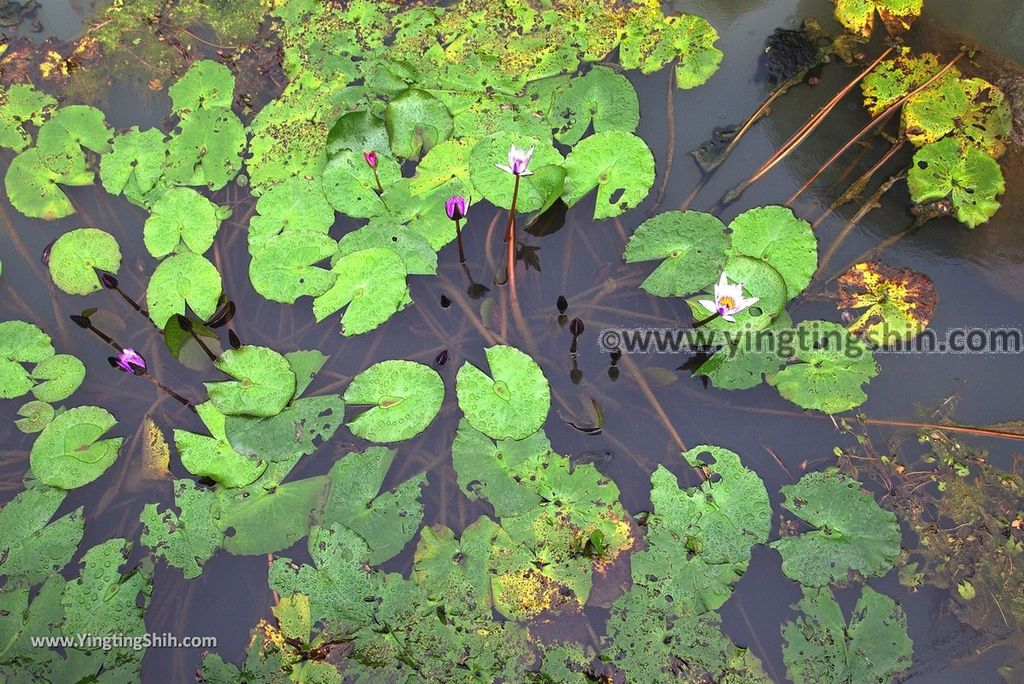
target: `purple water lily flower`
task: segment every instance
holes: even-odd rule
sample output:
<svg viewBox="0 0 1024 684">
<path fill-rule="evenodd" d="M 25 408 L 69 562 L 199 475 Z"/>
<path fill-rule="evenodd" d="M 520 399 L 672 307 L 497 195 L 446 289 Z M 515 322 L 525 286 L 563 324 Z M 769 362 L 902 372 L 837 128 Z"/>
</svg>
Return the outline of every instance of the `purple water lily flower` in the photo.
<svg viewBox="0 0 1024 684">
<path fill-rule="evenodd" d="M 375 151 L 370 151 L 362 153 L 366 162 L 371 169 L 376 169 L 378 161 L 377 155 Z"/>
<path fill-rule="evenodd" d="M 532 175 L 532 172 L 528 171 L 528 166 L 532 158 L 534 151 L 533 146 L 528 150 L 518 148 L 514 145 L 510 147 L 508 155 L 508 165 L 496 164 L 497 168 L 517 176 L 523 176 Z"/>
<path fill-rule="evenodd" d="M 112 365 L 119 368 L 124 371 L 137 375 L 141 375 L 145 373 L 147 369 L 147 365 L 145 359 L 136 351 L 133 348 L 129 347 L 123 349 L 117 357 L 110 357 Z"/>
<path fill-rule="evenodd" d="M 445 203 L 446 212 L 449 218 L 454 221 L 458 221 L 464 219 L 467 213 L 467 203 L 465 198 L 459 194 L 448 198 Z"/>
</svg>

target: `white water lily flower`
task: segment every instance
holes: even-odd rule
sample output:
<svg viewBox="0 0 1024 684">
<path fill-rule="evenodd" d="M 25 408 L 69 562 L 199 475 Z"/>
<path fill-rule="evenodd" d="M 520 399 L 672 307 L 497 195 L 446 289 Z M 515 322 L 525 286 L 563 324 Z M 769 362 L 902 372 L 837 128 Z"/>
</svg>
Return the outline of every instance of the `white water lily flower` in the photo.
<svg viewBox="0 0 1024 684">
<path fill-rule="evenodd" d="M 714 301 L 700 300 L 699 303 L 712 313 L 729 322 L 735 322 L 733 316 L 759 301 L 758 297 L 745 298 L 743 294 L 743 283 L 730 284 L 724 271 L 719 281 L 714 288 Z"/>
<path fill-rule="evenodd" d="M 517 176 L 523 176 L 532 175 L 532 172 L 528 171 L 528 166 L 532 158 L 534 151 L 533 146 L 528 150 L 518 148 L 514 145 L 510 147 L 508 155 L 508 165 L 495 164 L 497 168 Z"/>
</svg>

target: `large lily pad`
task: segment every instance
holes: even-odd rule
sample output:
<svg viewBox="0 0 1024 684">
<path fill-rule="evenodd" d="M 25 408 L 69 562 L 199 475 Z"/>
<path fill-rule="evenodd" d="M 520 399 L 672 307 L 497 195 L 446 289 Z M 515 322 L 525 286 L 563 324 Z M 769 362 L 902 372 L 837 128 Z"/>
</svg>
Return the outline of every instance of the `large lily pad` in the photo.
<svg viewBox="0 0 1024 684">
<path fill-rule="evenodd" d="M 452 116 L 445 104 L 426 91 L 410 88 L 400 94 L 388 104 L 385 110 L 385 121 L 391 148 L 396 156 L 408 159 L 415 159 L 450 137 L 453 130 Z"/>
<path fill-rule="evenodd" d="M 640 285 L 645 291 L 658 296 L 684 296 L 699 290 L 716 281 L 726 261 L 730 240 L 723 223 L 713 215 L 694 211 L 669 211 L 657 215 L 645 221 L 636 229 L 626 246 L 624 256 L 627 264 L 661 259 L 665 260 Z"/>
<path fill-rule="evenodd" d="M 908 139 L 916 146 L 920 147 L 940 140 L 948 135 L 956 139 L 964 147 L 977 146 L 993 157 L 998 158 L 1004 153 L 1013 125 L 1011 112 L 1003 92 L 991 83 L 979 78 L 965 79 L 947 75 L 908 100 L 902 109 L 902 127 Z"/>
<path fill-rule="evenodd" d="M 36 146 L 19 154 L 11 161 L 4 178 L 7 195 L 12 205 L 26 217 L 54 220 L 72 215 L 76 210 L 59 185 L 72 186 L 82 186 L 92 184 L 94 175 L 87 167 L 84 156 L 77 147 L 46 152 Z"/>
<path fill-rule="evenodd" d="M 140 200 L 155 188 L 164 173 L 168 154 L 165 134 L 157 129 L 149 129 L 142 131 L 136 126 L 128 131 L 114 138 L 111 151 L 101 157 L 99 174 L 103 187 L 110 193 L 116 195 L 123 193 L 134 201 Z"/>
<path fill-rule="evenodd" d="M 121 262 L 121 252 L 116 239 L 110 234 L 98 228 L 79 228 L 64 234 L 52 245 L 49 257 L 48 268 L 55 284 L 67 293 L 83 295 L 102 289 L 95 268 L 116 274 Z"/>
<path fill-rule="evenodd" d="M 521 440 L 508 439 L 493 441 L 485 434 L 473 428 L 466 419 L 461 419 L 452 446 L 452 459 L 459 486 L 470 500 L 484 499 L 492 504 L 496 517 L 501 518 L 525 513 L 537 507 L 541 501 L 540 495 L 521 484 L 516 478 L 520 465 L 524 462 L 551 452 L 551 444 L 541 430 Z"/>
<path fill-rule="evenodd" d="M 0 554 L 5 559 L 0 568 L 0 574 L 4 579 L 5 591 L 12 591 L 15 587 L 36 585 L 46 579 L 48 575 L 59 572 L 71 559 L 84 533 L 84 520 L 82 506 L 53 521 L 54 515 L 67 494 L 60 489 L 38 486 L 20 492 L 0 509 L 0 526 L 5 530 L 4 540 L 0 545 Z"/>
<path fill-rule="evenodd" d="M 99 154 L 109 151 L 109 145 L 111 138 L 111 130 L 106 126 L 104 113 L 98 109 L 87 105 L 72 105 L 58 109 L 40 128 L 37 138 L 37 147 L 41 150 L 48 152 L 73 149 L 80 152 L 84 148 Z"/>
<path fill-rule="evenodd" d="M 281 412 L 295 394 L 296 377 L 286 358 L 274 350 L 264 347 L 247 345 L 236 349 L 228 349 L 214 363 L 219 370 L 233 377 L 232 381 L 205 383 L 210 399 L 220 412 L 226 415 L 244 415 L 260 417 L 274 416 Z"/>
<path fill-rule="evenodd" d="M 888 346 L 914 338 L 926 328 L 937 305 L 938 295 L 930 278 L 923 274 L 906 268 L 894 268 L 877 261 L 857 263 L 838 277 L 839 297 L 838 307 L 842 309 L 868 309 L 848 326 L 852 333 L 862 335 L 873 344 L 880 346 Z"/>
<path fill-rule="evenodd" d="M 549 118 L 556 131 L 555 136 L 558 141 L 567 145 L 576 145 L 592 125 L 594 133 L 610 131 L 634 132 L 640 121 L 639 104 L 636 92 L 629 80 L 609 67 L 595 66 L 583 76 L 570 80 L 567 86 L 554 97 Z"/>
<path fill-rule="evenodd" d="M 275 235 L 292 230 L 306 232 L 327 233 L 335 220 L 335 211 L 326 198 L 318 179 L 312 180 L 304 178 L 289 178 L 283 182 L 275 185 L 262 194 L 256 204 L 256 213 L 249 221 L 248 240 L 250 251 L 255 253 L 262 244 Z"/>
<path fill-rule="evenodd" d="M 183 465 L 189 472 L 198 477 L 207 477 L 226 487 L 243 487 L 255 481 L 267 469 L 267 461 L 257 458 L 250 458 L 238 453 L 231 447 L 225 432 L 225 415 L 216 409 L 211 402 L 205 402 L 197 407 L 197 412 L 209 431 L 211 436 L 202 435 L 178 429 L 174 430 L 174 441 Z"/>
<path fill-rule="evenodd" d="M 338 257 L 365 249 L 380 247 L 385 247 L 397 253 L 403 260 L 407 273 L 411 275 L 434 275 L 437 270 L 437 253 L 427 238 L 406 225 L 395 225 L 389 218 L 381 217 L 370 221 L 367 225 L 345 234 L 337 244 Z"/>
<path fill-rule="evenodd" d="M 331 268 L 337 275 L 334 285 L 313 301 L 313 312 L 318 322 L 341 308 L 347 307 L 342 317 L 342 334 L 347 336 L 360 334 L 375 329 L 386 321 L 404 305 L 408 295 L 405 266 L 401 257 L 395 251 L 385 248 L 377 247 L 353 252 L 338 259 Z"/>
<path fill-rule="evenodd" d="M 550 408 L 550 390 L 548 382 L 539 366 L 528 355 L 509 345 L 496 345 L 485 350 L 491 377 L 468 361 L 459 369 L 456 380 L 456 388 L 459 406 L 472 426 L 494 439 L 522 439 L 541 429 Z"/>
<path fill-rule="evenodd" d="M 177 130 L 170 140 L 168 164 L 171 176 L 179 183 L 196 186 L 204 186 L 212 190 L 219 190 L 235 177 L 241 166 L 241 155 L 246 143 L 245 129 L 239 118 L 229 109 L 218 108 L 210 109 L 200 108 L 182 119 Z"/>
<path fill-rule="evenodd" d="M 297 455 L 310 455 L 324 442 L 330 440 L 344 421 L 344 402 L 339 395 L 325 395 L 298 399 L 278 415 L 268 418 L 257 418 L 246 416 L 231 416 L 227 418 L 225 431 L 233 449 L 251 458 L 262 458 L 272 462 L 287 462 Z"/>
<path fill-rule="evenodd" d="M 348 406 L 370 406 L 347 424 L 352 433 L 369 441 L 383 442 L 394 442 L 411 438 L 427 428 L 439 411 L 444 397 L 444 384 L 437 372 L 425 365 L 406 360 L 389 360 L 374 364 L 356 376 L 345 391 L 344 400 Z"/>
<path fill-rule="evenodd" d="M 792 299 L 806 289 L 817 267 L 817 242 L 809 222 L 795 216 L 791 209 L 781 206 L 763 206 L 743 212 L 730 223 L 733 253 L 760 259 L 772 266 L 785 280 L 788 298 Z"/>
<path fill-rule="evenodd" d="M 563 198 L 568 206 L 572 206 L 592 190 L 597 188 L 597 196 L 594 219 L 602 219 L 617 216 L 638 205 L 647 195 L 655 180 L 655 166 L 653 154 L 642 139 L 633 134 L 620 131 L 605 131 L 585 138 L 576 145 L 565 160 L 566 177 Z"/>
<path fill-rule="evenodd" d="M 260 555 L 277 552 L 292 545 L 308 533 L 312 521 L 318 517 L 323 508 L 330 481 L 327 476 L 315 476 L 278 485 L 269 490 L 260 488 L 254 491 L 221 490 L 218 504 L 222 509 L 220 524 L 226 532 L 223 546 L 228 552 L 238 555 Z"/>
<path fill-rule="evenodd" d="M 157 266 L 148 284 L 146 297 L 150 317 L 159 328 L 163 328 L 175 314 L 186 315 L 186 306 L 202 319 L 207 320 L 213 316 L 217 309 L 222 291 L 221 277 L 215 266 L 203 256 L 187 251 L 169 257 Z"/>
<path fill-rule="evenodd" d="M 933 53 L 928 52 L 917 54 L 912 53 L 908 48 L 904 48 L 897 56 L 883 61 L 879 64 L 862 80 L 861 85 L 865 106 L 872 117 L 877 116 L 911 92 L 925 83 L 941 69 L 938 57 Z M 960 73 L 953 67 L 944 78 L 955 78 Z"/>
<path fill-rule="evenodd" d="M 191 188 L 177 187 L 168 190 L 153 205 L 151 214 L 144 224 L 143 239 L 147 249 L 154 257 L 161 258 L 184 248 L 198 254 L 206 252 L 212 245 L 222 220 L 230 216 L 230 210 L 221 207 Z"/>
<path fill-rule="evenodd" d="M 517 204 L 517 212 L 537 211 L 549 205 L 562 194 L 564 178 L 562 155 L 556 150 L 549 139 L 544 140 L 510 131 L 500 131 L 482 139 L 473 149 L 469 158 L 469 167 L 472 184 L 489 202 L 503 209 L 510 209 L 515 179 L 507 172 L 497 168 L 497 164 L 507 165 L 509 149 L 513 145 L 519 148 L 535 150 L 528 169 L 533 175 L 521 176 Z"/>
<path fill-rule="evenodd" d="M 140 564 L 122 574 L 120 568 L 126 564 L 133 545 L 124 538 L 113 538 L 89 549 L 82 558 L 82 568 L 77 578 L 67 582 L 61 601 L 64 611 L 64 635 L 88 634 L 94 638 L 146 634 L 144 613 L 152 591 L 152 565 Z M 123 651 L 131 652 L 129 648 L 122 646 Z M 136 651 L 136 657 L 141 658 L 141 653 Z"/>
<path fill-rule="evenodd" d="M 71 409 L 56 417 L 38 436 L 30 452 L 31 471 L 45 484 L 63 489 L 72 489 L 86 485 L 101 476 L 117 459 L 123 438 L 100 439 L 116 424 L 116 419 L 105 409 L 94 406 L 84 406 Z"/>
<path fill-rule="evenodd" d="M 996 198 L 1005 191 L 1005 183 L 998 162 L 979 148 L 970 146 L 964 151 L 954 138 L 947 138 L 921 148 L 916 154 L 908 174 L 908 183 L 912 200 L 917 203 L 931 202 L 950 198 L 957 219 L 971 229 L 985 222 L 994 215 L 1001 205 Z"/>
<path fill-rule="evenodd" d="M 324 233 L 300 230 L 289 230 L 268 239 L 255 249 L 249 269 L 250 279 L 255 290 L 269 300 L 292 304 L 300 296 L 318 297 L 328 291 L 337 279 L 336 272 L 314 265 L 331 257 L 337 249 L 337 243 Z"/>
<path fill-rule="evenodd" d="M 199 109 L 230 108 L 232 104 L 235 81 L 233 74 L 226 66 L 212 60 L 198 60 L 192 64 L 184 75 L 167 90 L 172 102 L 172 112 L 183 117 Z"/>
<path fill-rule="evenodd" d="M 808 473 L 796 484 L 783 486 L 782 491 L 786 498 L 784 507 L 816 529 L 783 538 L 771 543 L 782 555 L 782 570 L 789 577 L 807 587 L 820 587 L 832 582 L 845 581 L 851 571 L 867 576 L 883 574 L 892 568 L 900 552 L 901 534 L 895 515 L 879 506 L 872 495 L 861 489 L 861 484 L 834 469 L 828 471 Z"/>
<path fill-rule="evenodd" d="M 923 0 L 835 0 L 836 4 L 834 13 L 836 18 L 847 30 L 865 39 L 870 38 L 874 30 L 877 12 L 890 35 L 895 36 L 907 31 L 920 15 L 923 7 Z"/>
</svg>

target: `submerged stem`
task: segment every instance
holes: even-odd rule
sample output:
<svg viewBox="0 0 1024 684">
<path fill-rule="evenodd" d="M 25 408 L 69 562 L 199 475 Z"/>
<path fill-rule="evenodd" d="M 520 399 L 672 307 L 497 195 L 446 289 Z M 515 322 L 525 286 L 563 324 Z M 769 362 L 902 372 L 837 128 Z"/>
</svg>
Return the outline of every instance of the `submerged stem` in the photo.
<svg viewBox="0 0 1024 684">
<path fill-rule="evenodd" d="M 506 237 L 507 249 L 507 281 L 510 288 L 510 295 L 513 301 L 517 299 L 515 281 L 515 250 L 516 246 L 515 227 L 515 215 L 520 181 L 520 177 L 517 173 L 515 177 L 513 194 L 509 212 L 509 214 Z"/>
</svg>

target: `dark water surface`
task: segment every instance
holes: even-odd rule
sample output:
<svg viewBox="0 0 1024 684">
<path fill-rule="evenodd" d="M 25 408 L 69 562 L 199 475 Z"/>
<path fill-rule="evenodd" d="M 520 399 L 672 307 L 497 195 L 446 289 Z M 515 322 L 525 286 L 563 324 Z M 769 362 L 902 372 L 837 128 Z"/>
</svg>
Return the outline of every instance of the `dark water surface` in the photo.
<svg viewBox="0 0 1024 684">
<path fill-rule="evenodd" d="M 696 483 L 680 464 L 677 445 L 626 372 L 613 381 L 595 333 L 605 327 L 685 325 L 691 318 L 684 301 L 652 298 L 636 287 L 648 269 L 623 265 L 622 250 L 628 235 L 654 208 L 673 138 L 671 175 L 659 211 L 678 207 L 702 177 L 688 152 L 709 137 L 715 127 L 741 123 L 770 90 L 757 69 L 765 39 L 776 26 L 796 27 L 803 17 L 817 16 L 831 26 L 829 0 L 678 0 L 670 8 L 705 15 L 723 36 L 717 46 L 726 53 L 720 71 L 704 86 L 691 91 L 669 90 L 667 73 L 631 78 L 641 98 L 640 134 L 655 153 L 659 178 L 646 204 L 616 220 L 593 222 L 593 198 L 569 210 L 563 228 L 545 237 L 524 236 L 525 243 L 538 247 L 541 270 L 519 271 L 519 293 L 528 331 L 506 318 L 507 294 L 491 280 L 501 257 L 497 231 L 486 240 L 492 212 L 479 204 L 465 235 L 472 275 L 491 287 L 494 304 L 486 338 L 477 326 L 482 301 L 469 299 L 454 243 L 440 253 L 439 278 L 411 278 L 413 305 L 370 336 L 341 338 L 336 315 L 317 326 L 308 307 L 267 303 L 250 288 L 245 235 L 253 201 L 234 184 L 212 198 L 220 204 L 234 203 L 234 215 L 222 227 L 212 256 L 240 310 L 233 325 L 243 341 L 284 351 L 316 347 L 331 357 L 309 392 L 341 391 L 351 377 L 380 359 L 407 358 L 430 365 L 447 348 L 449 362 L 439 370 L 449 391 L 440 415 L 425 433 L 398 445 L 399 455 L 385 486 L 425 469 L 430 482 L 424 493 L 427 523 L 442 522 L 458 531 L 490 507 L 461 499 L 450 463 L 450 448 L 459 416 L 454 393 L 454 374 L 464 360 L 483 364 L 483 349 L 499 337 L 532 353 L 552 383 L 553 405 L 546 429 L 556 451 L 592 461 L 618 484 L 627 511 L 648 509 L 649 474 L 660 463 L 668 464 L 685 482 Z M 100 480 L 70 493 L 60 513 L 85 504 L 86 548 L 117 534 L 137 539 L 142 505 L 171 499 L 168 485 L 137 476 L 143 436 L 131 433 L 148 414 L 161 426 L 203 431 L 199 419 L 140 380 L 107 368 L 108 350 L 66 318 L 92 305 L 112 313 L 104 325 L 116 338 L 141 350 L 163 382 L 198 400 L 210 372 L 185 369 L 170 357 L 157 335 L 109 292 L 74 298 L 54 290 L 39 259 L 45 246 L 67 230 L 93 224 L 117 236 L 124 252 L 121 287 L 141 296 L 155 263 L 141 245 L 143 211 L 97 187 L 70 189 L 78 214 L 51 224 L 24 218 L 2 197 L 0 318 L 31 320 L 51 335 L 58 352 L 75 353 L 90 373 L 75 400 L 104 406 L 115 414 L 126 443 L 117 462 Z M 951 219 L 935 221 L 887 250 L 884 261 L 924 272 L 932 278 L 941 296 L 933 328 L 1014 326 L 1024 319 L 1024 243 L 1019 236 L 1024 207 L 1014 193 L 1021 183 L 1020 161 L 1004 159 L 1008 191 L 994 220 L 970 233 Z M 833 447 L 851 445 L 826 416 L 804 414 L 767 386 L 737 393 L 706 389 L 683 370 L 676 382 L 653 391 L 687 447 L 709 442 L 734 450 L 762 477 L 778 511 L 780 486 L 799 479 L 802 463 L 815 470 L 834 463 Z M 955 420 L 980 426 L 1019 418 L 1024 393 L 1024 356 L 883 356 L 861 412 L 873 418 L 919 421 L 955 393 Z M 192 582 L 158 562 L 147 626 L 153 632 L 217 636 L 224 659 L 241 660 L 254 622 L 271 614 L 265 557 L 238 557 L 220 552 Z M 996 650 L 968 659 L 980 639 L 948 612 L 946 593 L 926 588 L 911 594 L 898 585 L 894 572 L 869 584 L 899 599 L 907 611 L 916 658 L 909 682 L 999 682 L 995 669 L 1007 655 Z M 774 680 L 785 681 L 779 625 L 789 619 L 800 588 L 782 576 L 776 552 L 757 546 L 749 570 L 722 611 L 725 633 L 757 654 Z M 778 102 L 771 117 L 758 124 L 697 198 L 692 208 L 706 211 L 756 167 L 855 72 L 841 65 L 828 65 L 818 86 L 800 86 Z M 954 28 L 1013 59 L 1023 58 L 1024 8 L 1015 0 L 963 3 L 929 0 L 913 40 L 946 41 Z M 793 157 L 720 214 L 724 221 L 755 205 L 784 202 L 836 147 L 867 120 L 854 94 Z M 861 253 L 910 225 L 907 191 L 902 184 L 854 230 L 830 264 L 827 277 L 839 272 Z M 114 127 L 160 125 L 168 106 L 166 92 L 151 93 L 141 82 L 116 84 L 103 108 Z M 9 419 L 0 420 L 0 501 L 20 492 L 34 435 L 21 435 Z M 142 667 L 146 681 L 187 681 L 200 662 L 200 652 L 150 649 Z M 292 479 L 322 473 L 351 447 L 365 446 L 343 429 L 331 443 L 301 461 Z M 84 12 L 64 3 L 42 0 L 43 34 L 70 37 Z M 577 364 L 584 378 L 572 382 L 568 329 L 558 326 L 555 299 L 561 294 L 569 300 L 568 315 L 586 323 Z M 586 396 L 602 403 L 607 421 L 602 435 L 585 436 L 558 418 L 586 415 Z M 836 195 L 826 177 L 794 205 L 798 215 L 813 221 Z M 795 319 L 839 317 L 833 302 L 811 296 L 790 307 Z M 822 253 L 857 208 L 848 205 L 817 229 Z M 676 369 L 687 360 L 677 355 L 633 356 L 637 366 Z M 975 439 L 1004 468 L 1015 451 L 1012 442 Z M 409 572 L 412 545 L 387 568 Z M 306 559 L 305 541 L 281 555 Z M 20 400 L 0 403 L 5 418 L 12 418 Z M 880 444 L 897 435 L 890 429 L 871 432 Z M 836 593 L 849 611 L 855 592 Z M 925 448 L 907 439 L 908 459 Z M 588 639 L 581 622 L 564 629 Z M 821 281 L 811 286 L 811 295 L 829 292 Z M 448 309 L 439 305 L 443 294 L 454 302 Z M 185 473 L 172 458 L 172 473 Z"/>
</svg>

